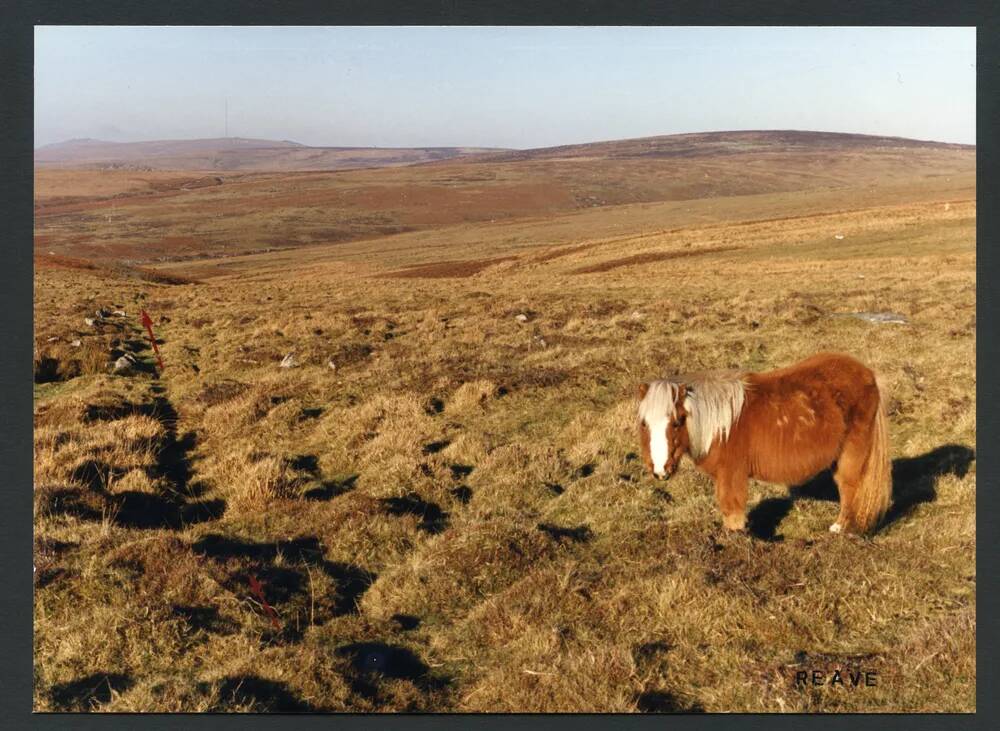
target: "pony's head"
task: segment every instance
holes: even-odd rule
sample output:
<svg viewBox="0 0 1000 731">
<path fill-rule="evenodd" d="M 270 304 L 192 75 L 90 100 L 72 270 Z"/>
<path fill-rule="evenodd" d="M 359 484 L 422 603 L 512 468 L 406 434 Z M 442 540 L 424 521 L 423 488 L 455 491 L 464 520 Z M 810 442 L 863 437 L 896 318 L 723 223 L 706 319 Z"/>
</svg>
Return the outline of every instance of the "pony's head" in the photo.
<svg viewBox="0 0 1000 731">
<path fill-rule="evenodd" d="M 653 475 L 660 479 L 667 479 L 674 473 L 681 458 L 689 449 L 686 400 L 688 389 L 686 384 L 660 380 L 640 384 L 638 413 L 640 444 L 644 463 Z"/>
</svg>

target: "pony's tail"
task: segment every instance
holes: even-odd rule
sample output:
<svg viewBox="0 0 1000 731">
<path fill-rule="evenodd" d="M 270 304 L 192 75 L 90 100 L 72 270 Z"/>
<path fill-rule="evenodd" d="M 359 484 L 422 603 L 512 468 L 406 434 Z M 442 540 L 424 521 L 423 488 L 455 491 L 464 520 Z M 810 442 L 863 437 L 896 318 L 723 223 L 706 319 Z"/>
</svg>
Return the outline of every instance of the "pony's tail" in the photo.
<svg viewBox="0 0 1000 731">
<path fill-rule="evenodd" d="M 887 511 L 891 502 L 892 479 L 889 452 L 888 426 L 883 395 L 884 389 L 881 383 L 876 379 L 879 402 L 873 425 L 869 450 L 853 502 L 853 518 L 859 532 L 864 533 L 874 529 Z"/>
</svg>

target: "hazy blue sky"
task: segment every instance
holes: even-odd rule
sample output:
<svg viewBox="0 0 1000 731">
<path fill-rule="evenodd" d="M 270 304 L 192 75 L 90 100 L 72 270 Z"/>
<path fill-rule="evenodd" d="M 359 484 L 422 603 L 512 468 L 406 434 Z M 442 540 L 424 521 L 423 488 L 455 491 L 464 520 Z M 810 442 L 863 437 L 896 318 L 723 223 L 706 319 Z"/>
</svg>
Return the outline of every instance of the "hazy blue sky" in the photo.
<svg viewBox="0 0 1000 731">
<path fill-rule="evenodd" d="M 962 143 L 975 143 L 975 28 L 510 28 L 506 27 L 330 28 L 272 27 L 49 27 L 35 28 L 35 126 L 36 146 L 79 136 L 119 141 L 224 136 L 224 99 L 229 99 L 229 135 L 293 140 L 311 145 L 380 146 L 475 146 L 532 147 L 683 132 L 743 129 L 799 129 L 883 134 Z"/>
</svg>

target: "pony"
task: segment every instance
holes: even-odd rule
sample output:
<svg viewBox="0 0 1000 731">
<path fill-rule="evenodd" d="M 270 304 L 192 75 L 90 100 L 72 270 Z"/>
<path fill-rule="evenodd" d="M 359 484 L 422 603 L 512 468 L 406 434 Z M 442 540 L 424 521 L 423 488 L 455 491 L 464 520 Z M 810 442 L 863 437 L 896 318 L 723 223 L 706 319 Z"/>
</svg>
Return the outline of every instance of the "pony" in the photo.
<svg viewBox="0 0 1000 731">
<path fill-rule="evenodd" d="M 840 498 L 840 514 L 829 530 L 835 533 L 865 533 L 876 527 L 890 505 L 891 475 L 887 421 L 882 395 L 873 371 L 848 355 L 821 352 L 788 367 L 761 373 L 733 371 L 699 372 L 639 384 L 638 426 L 643 459 L 647 469 L 658 479 L 669 479 L 684 455 L 689 455 L 698 469 L 713 478 L 717 501 L 727 530 L 745 530 L 748 479 L 788 485 L 800 485 L 836 463 L 834 475 Z"/>
</svg>

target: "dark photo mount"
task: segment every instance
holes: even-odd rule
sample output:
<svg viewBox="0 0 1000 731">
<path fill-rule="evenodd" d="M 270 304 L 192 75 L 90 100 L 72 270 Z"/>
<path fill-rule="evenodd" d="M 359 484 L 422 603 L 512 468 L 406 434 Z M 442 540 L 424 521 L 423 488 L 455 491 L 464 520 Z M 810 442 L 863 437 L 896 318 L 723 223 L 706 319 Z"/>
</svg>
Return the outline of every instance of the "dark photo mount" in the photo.
<svg viewBox="0 0 1000 731">
<path fill-rule="evenodd" d="M 180 247 L 96 270 L 38 266 L 21 246 L 9 256 L 9 412 L 3 450 L 9 484 L 34 484 L 33 521 L 26 520 L 28 500 L 7 515 L 13 549 L 2 563 L 8 616 L 25 618 L 5 628 L 8 655 L 36 671 L 0 682 L 9 707 L 36 710 L 30 723 L 66 723 L 66 713 L 151 710 L 223 713 L 435 713 L 536 710 L 699 714 L 725 711 L 698 689 L 723 666 L 799 713 L 938 710 L 992 714 L 990 663 L 958 663 L 936 706 L 915 690 L 954 659 L 989 652 L 993 629 L 975 622 L 994 602 L 988 552 L 993 531 L 975 534 L 975 514 L 989 515 L 993 384 L 975 377 L 974 358 L 991 359 L 989 275 L 992 209 L 974 203 L 994 190 L 993 142 L 980 132 L 974 152 L 971 223 L 920 224 L 910 242 L 912 258 L 936 256 L 923 239 L 951 246 L 936 268 L 893 269 L 927 313 L 966 303 L 959 287 L 934 292 L 929 282 L 972 272 L 972 309 L 940 329 L 930 315 L 896 306 L 903 290 L 877 289 L 873 272 L 842 290 L 838 309 L 826 284 L 785 286 L 778 265 L 749 287 L 774 300 L 767 313 L 753 297 L 735 302 L 726 318 L 714 299 L 682 296 L 655 311 L 614 285 L 637 272 L 721 272 L 741 255 L 742 229 L 722 227 L 718 240 L 584 248 L 616 232 L 548 236 L 495 216 L 461 226 L 512 226 L 510 249 L 488 236 L 414 259 L 367 256 L 368 300 L 309 299 L 302 285 L 246 287 L 239 308 L 220 287 L 230 253 L 275 259 L 360 246 L 364 234 L 383 242 L 438 225 L 394 220 L 372 192 L 373 212 L 322 225 L 291 205 L 274 241 L 234 235 L 242 249 L 227 252 L 221 239 L 160 231 L 146 242 Z M 649 483 L 636 439 L 608 415 L 631 397 L 635 382 L 674 367 L 768 367 L 790 362 L 784 326 L 821 345 L 849 329 L 892 340 L 895 324 L 829 316 L 853 311 L 909 315 L 891 379 L 892 502 L 874 538 L 836 543 L 824 531 L 838 514 L 832 472 L 784 491 L 752 485 L 745 536 L 729 536 L 707 508 L 692 521 L 674 519 L 714 500 L 712 488 L 683 463 L 672 483 Z M 119 663 L 139 645 L 124 643 L 76 669 L 38 664 L 55 644 L 38 603 L 52 619 L 79 592 L 126 597 L 125 623 L 149 616 L 179 638 L 179 658 L 212 654 L 235 637 L 254 639 L 252 657 L 287 658 L 210 666 Z M 809 606 L 815 642 L 787 643 L 757 625 L 727 659 L 713 641 L 668 631 L 684 623 L 683 603 L 655 579 L 698 591 L 699 601 L 775 614 L 777 628 L 819 581 L 842 591 L 827 610 Z M 722 11 L 725 24 L 977 25 L 978 115 L 996 113 L 988 18 L 962 5 L 908 20 L 883 10 L 750 9 L 738 4 Z M 332 21 L 294 3 L 284 9 L 257 8 L 253 23 L 395 25 L 401 13 L 419 24 L 555 24 L 573 10 L 435 7 L 419 19 L 410 8 L 346 8 Z M 67 10 L 34 2 L 24 19 L 9 25 L 9 56 L 31 59 L 32 24 L 231 24 L 222 6 Z M 183 170 L 179 184 L 115 204 L 109 225 L 144 240 L 140 227 L 167 209 L 223 199 L 273 171 Z M 8 97 L 15 116 L 0 138 L 24 160 L 3 173 L 16 238 L 49 244 L 33 178 L 23 152 L 31 142 L 31 64 Z M 121 299 L 130 317 L 149 307 L 164 369 L 146 340 L 128 376 L 113 373 L 114 360 L 89 366 L 71 342 L 119 335 L 89 331 L 82 318 Z M 845 574 L 865 568 L 869 590 L 908 585 L 929 631 L 919 639 L 902 617 L 881 635 L 850 629 L 862 611 Z M 64 293 L 87 304 L 37 373 L 32 413 L 22 388 L 28 344 L 51 348 L 42 301 L 69 272 L 101 284 Z M 455 158 L 337 174 L 373 178 L 442 170 L 430 185 L 460 197 L 478 186 L 495 195 L 504 180 L 479 180 Z M 674 619 L 641 623 L 606 646 L 586 638 L 611 636 L 597 609 L 631 623 L 647 600 L 624 593 L 624 565 L 643 565 L 652 573 L 634 580 L 656 587 Z M 578 706 L 532 704 L 585 679 L 584 644 L 622 690 L 623 705 Z M 697 7 L 660 18 L 592 4 L 576 10 L 584 24 L 712 25 Z M 887 184 L 865 193 L 865 209 L 938 203 L 960 221 L 966 193 L 889 198 Z M 732 221 L 775 219 L 805 241 L 793 218 L 833 213 L 833 208 L 771 210 L 771 200 Z M 609 150 L 598 154 L 651 166 L 690 162 L 690 154 Z M 699 238 L 703 222 L 676 220 L 626 233 Z M 571 206 L 591 218 L 624 202 L 582 189 Z M 82 456 L 34 479 L 29 454 L 68 454 L 79 445 Z M 111 162 L 107 171 L 165 180 L 171 172 L 155 163 Z M 716 327 L 733 352 L 715 351 L 676 332 Z M 851 232 L 801 251 L 814 262 L 855 241 Z M 509 671 L 520 705 L 506 702 L 483 678 Z M 214 258 L 156 262 L 203 240 Z M 559 273 L 559 290 L 521 286 L 546 269 Z M 86 226 L 68 197 L 50 221 Z M 620 343 L 633 362 L 598 355 L 604 338 Z M 420 318 L 400 292 L 418 292 L 434 315 Z M 61 415 L 60 388 L 85 406 L 78 415 Z M 121 457 L 126 422 L 138 429 L 133 457 Z M 236 128 L 237 103 L 230 100 L 225 136 Z M 372 376 L 395 378 L 382 399 Z M 421 203 L 437 214 L 452 204 L 437 198 Z M 31 589 L 23 578 L 29 549 L 35 570 Z M 110 390 L 75 390 L 109 376 Z M 921 185 L 943 187 L 929 164 Z M 174 283 L 147 278 L 152 270 L 183 278 Z M 509 170 L 553 163 L 508 160 Z M 917 724 L 926 719 L 890 716 L 877 721 Z M 588 723 L 588 717 L 517 720 Z M 293 193 L 274 182 L 264 198 Z M 454 215 L 478 216 L 464 199 Z M 940 728 L 964 719 L 933 715 Z M 468 653 L 482 677 L 458 660 Z M 876 235 L 863 245 L 890 250 Z M 499 646 L 518 662 L 504 667 Z M 636 199 L 630 216 L 653 202 Z M 225 328 L 252 334 L 239 342 Z"/>
</svg>

